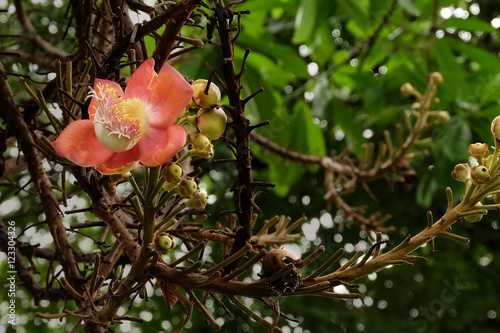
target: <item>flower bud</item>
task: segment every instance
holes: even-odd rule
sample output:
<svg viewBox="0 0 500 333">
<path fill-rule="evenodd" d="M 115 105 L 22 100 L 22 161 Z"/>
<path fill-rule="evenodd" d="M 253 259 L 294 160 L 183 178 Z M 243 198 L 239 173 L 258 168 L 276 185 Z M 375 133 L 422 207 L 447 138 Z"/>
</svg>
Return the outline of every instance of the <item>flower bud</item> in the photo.
<svg viewBox="0 0 500 333">
<path fill-rule="evenodd" d="M 439 112 L 438 110 L 436 116 L 440 123 L 444 123 L 443 124 L 449 121 L 450 119 L 450 115 L 448 111 L 446 111 L 440 110 Z"/>
<path fill-rule="evenodd" d="M 455 166 L 454 170 L 451 174 L 453 178 L 459 181 L 464 182 L 465 182 L 470 179 L 470 168 L 468 164 L 467 163 L 463 163 Z"/>
<path fill-rule="evenodd" d="M 166 190 L 170 190 L 174 188 L 179 184 L 184 173 L 182 168 L 178 163 L 172 162 L 168 162 L 162 170 L 162 173 L 166 181 L 165 188 Z"/>
<path fill-rule="evenodd" d="M 492 196 L 494 200 L 495 204 L 500 204 L 500 193 L 498 192 L 493 194 L 492 195 Z"/>
<path fill-rule="evenodd" d="M 205 94 L 205 90 L 207 86 L 208 81 L 204 79 L 200 79 L 193 82 L 192 85 L 193 91 L 193 95 L 192 100 L 199 106 L 204 108 L 208 108 L 218 104 L 221 99 L 221 94 L 219 88 L 215 84 L 211 82 L 208 90 L 208 94 Z"/>
<path fill-rule="evenodd" d="M 407 82 L 403 84 L 400 89 L 402 97 L 403 96 L 409 96 L 414 94 L 416 90 L 415 89 L 412 85 L 411 83 Z"/>
<path fill-rule="evenodd" d="M 204 193 L 198 190 L 193 194 L 193 195 L 191 199 L 190 199 L 185 202 L 185 206 L 189 208 L 195 209 L 199 211 L 203 211 L 208 201 L 208 196 Z"/>
<path fill-rule="evenodd" d="M 175 189 L 176 193 L 183 197 L 188 199 L 192 198 L 197 189 L 197 183 L 190 177 L 186 177 L 181 180 L 179 184 Z"/>
<path fill-rule="evenodd" d="M 197 155 L 202 157 L 206 159 L 209 159 L 212 151 L 213 146 L 212 145 L 209 138 L 203 134 L 199 133 L 193 137 L 190 137 L 190 140 L 193 146 L 193 149 L 197 150 Z"/>
<path fill-rule="evenodd" d="M 197 125 L 200 132 L 208 137 L 212 140 L 216 140 L 224 133 L 226 126 L 227 120 L 227 116 L 224 111 L 220 108 L 215 108 L 211 109 L 200 109 L 197 114 Z"/>
<path fill-rule="evenodd" d="M 491 127 L 491 131 L 494 138 L 496 142 L 500 142 L 500 116 L 497 116 L 492 122 Z"/>
<path fill-rule="evenodd" d="M 484 214 L 479 213 L 478 214 L 468 215 L 464 217 L 467 222 L 472 223 L 478 222 L 482 219 L 483 215 Z M 480 202 L 479 201 L 475 208 L 480 208 L 481 205 L 482 207 L 482 203 Z"/>
<path fill-rule="evenodd" d="M 484 158 L 483 159 L 483 164 L 486 168 L 490 169 L 492 165 L 494 155 L 489 155 L 488 157 Z"/>
<path fill-rule="evenodd" d="M 438 72 L 434 72 L 430 74 L 430 78 L 434 83 L 439 84 L 443 82 L 444 80 L 442 74 Z"/>
<path fill-rule="evenodd" d="M 161 254 L 166 254 L 172 250 L 175 246 L 175 243 L 173 239 L 170 234 L 166 233 L 161 233 L 155 237 L 154 243 L 155 245 L 155 249 Z"/>
<path fill-rule="evenodd" d="M 468 154 L 473 157 L 479 160 L 481 158 L 487 155 L 488 155 L 489 151 L 488 145 L 485 143 L 474 143 L 476 144 L 471 144 L 469 145 Z"/>
<path fill-rule="evenodd" d="M 471 177 L 474 182 L 478 184 L 483 184 L 489 181 L 490 179 L 490 174 L 489 169 L 484 166 L 480 165 L 476 166 L 474 166 L 471 171 Z"/>
</svg>

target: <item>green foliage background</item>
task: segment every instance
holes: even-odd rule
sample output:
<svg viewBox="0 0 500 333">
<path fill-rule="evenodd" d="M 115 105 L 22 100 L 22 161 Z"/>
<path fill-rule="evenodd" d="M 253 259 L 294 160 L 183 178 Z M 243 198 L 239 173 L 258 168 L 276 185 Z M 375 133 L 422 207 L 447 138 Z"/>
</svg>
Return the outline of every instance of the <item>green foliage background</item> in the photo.
<svg viewBox="0 0 500 333">
<path fill-rule="evenodd" d="M 451 121 L 431 128 L 433 141 L 426 145 L 430 154 L 412 162 L 419 178 L 409 190 L 400 185 L 382 179 L 369 185 L 379 200 L 375 203 L 360 187 L 345 198 L 352 206 L 367 205 L 369 212 L 380 211 L 393 216 L 389 223 L 397 229 L 388 235 L 394 245 L 408 234 L 415 234 L 425 227 L 427 210 L 431 209 L 436 217 L 442 215 L 446 206 L 444 187 L 451 186 L 456 194 L 463 193 L 463 187 L 449 176 L 455 164 L 466 162 L 469 142 L 492 142 L 489 126 L 492 119 L 499 114 L 500 62 L 500 34 L 490 21 L 500 15 L 497 1 L 441 0 L 398 0 L 388 21 L 375 36 L 393 1 L 366 0 L 356 1 L 334 0 L 251 0 L 235 8 L 251 10 L 251 14 L 242 17 L 243 30 L 237 42 L 236 62 L 241 64 L 245 49 L 251 49 L 244 78 L 246 95 L 264 86 L 264 91 L 248 104 L 247 113 L 253 123 L 270 119 L 271 125 L 258 132 L 286 148 L 308 154 L 321 155 L 351 147 L 354 154 L 359 154 L 362 142 L 381 140 L 384 129 L 393 130 L 411 104 L 411 99 L 402 97 L 399 90 L 403 83 L 410 82 L 421 91 L 425 88 L 429 72 L 440 71 L 445 81 L 438 88 L 438 109 L 450 111 Z M 500 296 L 498 284 L 500 241 L 500 219 L 498 213 L 491 213 L 478 224 L 456 224 L 455 233 L 472 238 L 469 246 L 438 238 L 433 254 L 428 245 L 418 252 L 430 259 L 426 262 L 417 262 L 415 267 L 393 267 L 361 280 L 361 301 L 349 301 L 307 297 L 280 298 L 281 310 L 300 318 L 300 324 L 280 322 L 286 332 L 496 332 L 500 326 Z M 325 192 L 321 170 L 284 160 L 255 145 L 253 149 L 256 179 L 274 182 L 278 185 L 257 198 L 257 203 L 263 210 L 258 223 L 277 214 L 286 214 L 296 219 L 305 213 L 311 221 L 304 226 L 305 231 L 315 230 L 311 239 L 305 238 L 293 248 L 308 252 L 323 243 L 329 255 L 348 243 L 354 247 L 369 243 L 368 233 L 348 221 L 342 234 L 338 229 L 342 214 L 334 207 L 328 208 L 323 196 Z M 144 325 L 116 325 L 116 332 L 169 332 L 185 318 L 179 309 L 168 311 L 157 289 L 149 302 L 137 300 L 130 309 L 123 309 L 128 315 L 146 318 Z M 55 45 L 69 52 L 73 49 L 72 31 L 62 40 L 68 22 L 65 18 L 66 1 L 25 1 L 33 24 Z M 202 181 L 214 201 L 208 209 L 215 218 L 220 210 L 233 208 L 234 203 L 228 190 L 234 178 L 233 166 L 217 166 L 207 163 Z M 65 321 L 48 323 L 34 317 L 34 311 L 59 312 L 65 303 L 34 305 L 20 285 L 18 289 L 20 324 L 17 332 L 51 331 L 64 333 L 69 327 Z M 209 75 L 203 61 L 215 65 L 221 62 L 218 50 L 208 43 L 204 48 L 191 53 L 176 66 L 179 71 L 190 78 L 205 78 Z M 22 198 L 14 209 L 2 208 L 4 220 L 15 219 L 19 230 L 40 220 L 36 197 Z M 228 317 L 215 305 L 216 318 L 225 321 L 223 332 L 265 332 L 264 328 L 258 326 L 236 308 L 232 308 L 235 317 Z M 45 75 L 26 63 L 18 63 L 15 58 L 3 55 L 1 59 L 7 71 L 45 79 Z M 1 33 L 20 33 L 12 12 L 0 12 Z M 187 332 L 211 331 L 202 317 L 196 310 Z M 25 38 L 10 40 L 0 37 L 3 45 L 30 53 Z M 1 187 L 1 204 L 21 195 L 13 188 Z M 183 34 L 206 39 L 206 31 L 186 26 Z M 215 157 L 222 158 L 231 154 L 222 143 L 215 147 Z M 264 316 L 271 316 L 271 311 L 254 302 L 252 306 Z M 8 295 L 0 292 L 2 318 Z M 21 94 L 22 88 L 13 79 L 12 90 Z M 5 257 L 1 254 L 1 272 L 7 271 Z M 0 0 L 1 8 L 12 8 L 12 3 Z M 369 41 L 354 55 L 355 47 L 363 41 Z M 449 10 L 460 17 L 445 18 Z M 42 282 L 46 273 L 40 269 L 38 277 Z M 49 268 L 49 263 L 41 262 L 39 267 Z"/>
</svg>

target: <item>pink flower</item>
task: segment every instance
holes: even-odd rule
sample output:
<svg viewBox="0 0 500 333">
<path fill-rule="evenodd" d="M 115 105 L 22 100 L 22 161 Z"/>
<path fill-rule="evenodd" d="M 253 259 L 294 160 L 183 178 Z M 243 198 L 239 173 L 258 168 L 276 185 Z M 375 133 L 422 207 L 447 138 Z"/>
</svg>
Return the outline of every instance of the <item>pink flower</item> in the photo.
<svg viewBox="0 0 500 333">
<path fill-rule="evenodd" d="M 124 92 L 116 82 L 100 79 L 95 80 L 94 87 L 90 94 L 92 98 L 89 108 L 89 119 L 78 120 L 70 123 L 53 143 L 53 147 L 59 155 L 81 166 L 94 166 L 104 174 L 124 173 L 132 168 L 138 161 L 147 166 L 159 166 L 173 157 L 186 143 L 186 134 L 183 128 L 174 122 L 192 98 L 193 91 L 190 85 L 174 68 L 167 64 L 163 65 L 158 75 L 154 70 L 154 59 L 149 58 L 131 75 Z"/>
</svg>

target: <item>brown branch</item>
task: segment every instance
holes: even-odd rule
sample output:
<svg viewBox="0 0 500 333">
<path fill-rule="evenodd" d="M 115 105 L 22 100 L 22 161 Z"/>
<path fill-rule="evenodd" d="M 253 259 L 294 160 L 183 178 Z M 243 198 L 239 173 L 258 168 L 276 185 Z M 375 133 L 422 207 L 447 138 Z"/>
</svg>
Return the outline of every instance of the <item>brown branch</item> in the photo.
<svg viewBox="0 0 500 333">
<path fill-rule="evenodd" d="M 19 145 L 25 156 L 32 179 L 39 192 L 41 201 L 49 228 L 49 230 L 53 238 L 56 251 L 68 280 L 72 282 L 80 277 L 79 269 L 66 234 L 59 211 L 59 204 L 52 189 L 53 186 L 48 176 L 43 169 L 42 160 L 34 147 L 34 140 L 29 128 L 25 122 L 16 104 L 8 82 L 6 74 L 0 62 L 0 105 L 3 105 L 1 116 L 10 126 L 10 128 L 15 135 Z"/>
<path fill-rule="evenodd" d="M 39 35 L 27 16 L 22 4 L 22 0 L 14 0 L 14 4 L 16 8 L 16 14 L 28 37 L 34 45 L 42 50 L 46 54 L 51 58 L 63 60 L 66 59 L 67 55 L 64 51 L 60 50 L 51 43 L 46 41 Z"/>
</svg>

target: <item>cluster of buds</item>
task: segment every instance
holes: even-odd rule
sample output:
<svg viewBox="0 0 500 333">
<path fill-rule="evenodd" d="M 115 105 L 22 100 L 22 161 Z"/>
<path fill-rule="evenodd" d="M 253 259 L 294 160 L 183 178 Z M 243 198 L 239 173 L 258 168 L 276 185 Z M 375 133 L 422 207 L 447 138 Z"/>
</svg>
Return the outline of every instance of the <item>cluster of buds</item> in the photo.
<svg viewBox="0 0 500 333">
<path fill-rule="evenodd" d="M 162 170 L 162 174 L 166 181 L 164 186 L 164 190 L 174 190 L 176 194 L 187 199 L 186 206 L 200 211 L 204 210 L 208 200 L 207 195 L 199 190 L 198 185 L 193 178 L 185 175 L 180 164 L 173 162 L 168 162 Z"/>
<path fill-rule="evenodd" d="M 223 110 L 218 105 L 221 100 L 221 93 L 218 87 L 213 83 L 203 79 L 199 79 L 192 83 L 193 95 L 191 100 L 186 109 L 196 113 L 195 115 L 186 117 L 187 123 L 185 124 L 189 137 L 189 142 L 192 144 L 195 151 L 193 154 L 208 159 L 212 151 L 211 141 L 220 138 L 225 131 L 227 120 L 227 116 Z"/>
<path fill-rule="evenodd" d="M 494 154 L 489 154 L 488 144 L 484 143 L 477 143 L 469 145 L 468 153 L 471 158 L 471 165 L 464 163 L 456 165 L 452 173 L 452 177 L 457 180 L 465 183 L 466 187 L 466 198 L 468 198 L 474 193 L 481 193 L 481 196 L 474 200 L 476 203 L 475 208 L 480 209 L 482 205 L 480 200 L 486 196 L 491 195 L 496 204 L 500 204 L 500 194 L 499 187 L 494 185 L 498 182 L 499 159 L 500 143 L 500 115 L 492 121 L 491 128 L 491 132 L 495 141 Z M 484 214 L 478 213 L 465 216 L 465 220 L 469 222 L 479 222 Z"/>
</svg>

